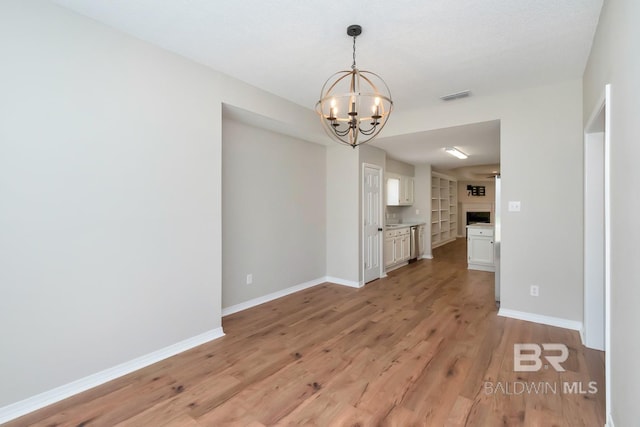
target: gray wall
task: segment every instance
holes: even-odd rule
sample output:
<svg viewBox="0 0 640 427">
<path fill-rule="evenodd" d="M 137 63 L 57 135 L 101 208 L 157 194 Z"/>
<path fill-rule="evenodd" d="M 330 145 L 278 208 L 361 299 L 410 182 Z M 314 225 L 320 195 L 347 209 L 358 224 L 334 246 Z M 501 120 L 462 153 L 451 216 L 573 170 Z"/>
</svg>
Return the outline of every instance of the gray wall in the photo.
<svg viewBox="0 0 640 427">
<path fill-rule="evenodd" d="M 438 107 L 407 112 L 397 111 L 385 128 L 386 136 L 500 119 L 501 124 L 502 220 L 502 243 L 501 274 L 502 294 L 501 309 L 571 321 L 575 324 L 582 321 L 582 284 L 583 280 L 582 241 L 583 214 L 582 209 L 582 82 L 578 79 L 550 85 L 488 97 L 473 97 Z M 522 211 L 518 213 L 507 212 L 506 205 L 509 200 L 522 202 Z M 528 291 L 531 285 L 540 285 L 540 297 L 531 297 Z M 560 186 L 565 191 L 554 191 Z"/>
<path fill-rule="evenodd" d="M 360 262 L 360 200 L 361 196 L 359 191 L 360 183 L 359 153 L 357 149 L 334 143 L 327 147 L 327 172 L 326 180 L 327 202 L 327 276 L 337 279 L 353 286 L 359 285 L 361 273 Z"/>
<path fill-rule="evenodd" d="M 326 140 L 313 112 L 43 1 L 6 0 L 0 3 L 0 150 L 0 284 L 0 323 L 2 341 L 0 376 L 10 386 L 0 390 L 0 407 L 219 327 L 221 307 L 221 188 L 222 102 L 259 114 L 270 127 L 293 129 L 307 140 Z M 385 129 L 385 136 L 501 119 L 501 152 L 503 195 L 502 305 L 510 309 L 578 321 L 582 318 L 582 81 L 577 80 L 490 97 L 474 97 L 431 109 L 396 113 Z M 639 155 L 634 139 L 640 133 L 634 112 L 638 111 L 638 30 L 632 18 L 639 15 L 638 4 L 630 0 L 607 3 L 585 78 L 585 111 L 590 111 L 607 80 L 614 83 L 613 215 L 614 330 L 624 331 L 638 322 L 638 274 L 633 265 L 633 213 L 640 204 L 632 187 L 640 178 L 631 161 Z M 337 145 L 326 148 L 326 274 L 355 283 L 360 282 L 359 151 Z M 637 420 L 638 370 L 634 365 L 639 343 L 614 335 L 614 372 L 615 414 L 624 426 Z M 522 213 L 506 213 L 508 200 L 521 200 Z M 527 295 L 531 283 L 541 286 L 538 299 Z"/>
<path fill-rule="evenodd" d="M 44 2 L 1 2 L 0 7 L 0 50 L 3 62 L 0 72 L 0 148 L 0 261 L 2 350 L 0 376 L 8 386 L 0 388 L 0 407 L 220 327 L 220 237 L 216 222 L 220 220 L 219 182 L 220 164 L 220 102 L 211 93 L 216 84 L 213 74 L 205 68 L 125 36 Z"/>
<path fill-rule="evenodd" d="M 593 47 L 584 76 L 584 120 L 588 119 L 603 93 L 605 84 L 611 83 L 611 104 L 606 106 L 611 113 L 611 156 L 610 160 L 611 180 L 611 346 L 610 358 L 612 369 L 611 381 L 612 417 L 616 426 L 637 425 L 640 415 L 638 400 L 640 393 L 640 368 L 637 361 L 640 350 L 640 342 L 637 338 L 637 327 L 640 323 L 640 272 L 638 268 L 637 243 L 640 239 L 637 223 L 637 214 L 640 210 L 640 199 L 637 187 L 640 182 L 640 169 L 637 165 L 640 154 L 638 139 L 640 132 L 640 87 L 638 77 L 640 73 L 640 29 L 637 20 L 640 15 L 640 2 L 633 0 L 605 1 L 594 41 Z"/>
<path fill-rule="evenodd" d="M 432 169 L 431 164 L 421 164 L 415 166 L 414 197 L 414 202 L 413 206 L 407 208 L 406 213 L 407 216 L 406 220 L 425 223 L 425 251 L 424 258 L 432 258 L 431 239 L 431 193 L 432 189 L 431 185 Z M 418 214 L 415 213 L 418 209 Z"/>
<path fill-rule="evenodd" d="M 222 306 L 225 308 L 325 276 L 326 258 L 326 147 L 241 123 L 235 120 L 224 119 L 222 137 L 222 250 Z M 253 274 L 253 284 L 246 284 L 246 274 Z"/>
<path fill-rule="evenodd" d="M 220 328 L 221 324 L 221 140 L 223 103 L 258 114 L 267 127 L 290 129 L 310 140 L 326 140 L 313 112 L 43 0 L 5 0 L 0 3 L 0 180 L 0 338 L 0 377 L 8 386 L 0 389 L 0 407 L 5 406 L 104 371 Z"/>
<path fill-rule="evenodd" d="M 386 172 L 399 174 L 407 176 L 414 176 L 415 172 L 415 166 L 392 158 L 387 157 L 386 164 Z"/>
</svg>

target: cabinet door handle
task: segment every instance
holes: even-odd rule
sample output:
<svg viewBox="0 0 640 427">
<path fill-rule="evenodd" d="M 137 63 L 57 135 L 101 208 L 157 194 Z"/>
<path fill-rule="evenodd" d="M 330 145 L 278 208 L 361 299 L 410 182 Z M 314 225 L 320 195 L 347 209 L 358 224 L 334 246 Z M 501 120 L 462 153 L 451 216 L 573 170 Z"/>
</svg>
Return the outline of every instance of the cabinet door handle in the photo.
<svg viewBox="0 0 640 427">
<path fill-rule="evenodd" d="M 383 228 L 378 228 L 378 231 L 383 231 Z"/>
</svg>

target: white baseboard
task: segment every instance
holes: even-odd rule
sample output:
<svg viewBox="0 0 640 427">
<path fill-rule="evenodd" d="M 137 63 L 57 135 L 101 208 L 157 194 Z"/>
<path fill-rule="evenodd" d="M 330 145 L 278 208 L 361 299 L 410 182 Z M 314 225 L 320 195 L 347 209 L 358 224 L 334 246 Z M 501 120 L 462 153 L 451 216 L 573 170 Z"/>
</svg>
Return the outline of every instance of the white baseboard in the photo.
<svg viewBox="0 0 640 427">
<path fill-rule="evenodd" d="M 226 316 L 238 312 L 251 308 L 256 306 L 282 297 L 323 283 L 330 280 L 324 276 L 313 280 L 278 291 L 237 304 L 222 309 L 222 316 Z"/>
<path fill-rule="evenodd" d="M 471 263 L 469 263 L 467 269 L 471 270 L 475 270 L 491 272 L 495 272 L 495 265 L 490 266 L 486 265 Z"/>
<path fill-rule="evenodd" d="M 432 254 L 426 254 L 422 256 L 421 259 L 433 259 L 433 258 Z"/>
<path fill-rule="evenodd" d="M 231 306 L 222 309 L 222 316 L 225 316 L 239 312 L 256 306 L 285 296 L 326 282 L 357 288 L 364 286 L 363 283 L 356 282 L 329 276 L 326 276 L 316 279 L 278 291 Z"/>
<path fill-rule="evenodd" d="M 500 308 L 498 312 L 498 316 L 506 317 L 538 323 L 578 331 L 582 330 L 583 325 L 582 322 L 560 318 L 513 310 Z"/>
<path fill-rule="evenodd" d="M 129 361 L 85 377 L 4 407 L 0 408 L 0 424 L 4 423 L 62 400 L 115 379 L 180 353 L 205 343 L 224 336 L 224 330 L 220 327 L 187 339 Z"/>
<path fill-rule="evenodd" d="M 585 346 L 586 346 L 586 340 L 585 335 L 584 326 L 583 324 L 579 331 L 579 333 L 582 345 Z"/>
<path fill-rule="evenodd" d="M 360 282 L 343 279 L 338 278 L 330 276 L 327 276 L 323 279 L 327 282 L 355 288 L 360 288 L 364 286 L 364 283 Z"/>
<path fill-rule="evenodd" d="M 391 267 L 386 270 L 386 272 L 390 272 L 396 270 L 400 268 L 408 265 L 408 262 L 405 262 L 398 264 Z"/>
</svg>

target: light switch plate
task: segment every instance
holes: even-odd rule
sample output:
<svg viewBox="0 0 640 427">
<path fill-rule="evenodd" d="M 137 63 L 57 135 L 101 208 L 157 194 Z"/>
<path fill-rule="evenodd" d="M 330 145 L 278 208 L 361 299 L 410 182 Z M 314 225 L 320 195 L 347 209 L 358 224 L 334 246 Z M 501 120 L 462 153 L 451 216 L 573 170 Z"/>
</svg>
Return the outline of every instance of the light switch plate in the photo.
<svg viewBox="0 0 640 427">
<path fill-rule="evenodd" d="M 511 212 L 520 212 L 521 208 L 521 202 L 519 201 L 509 201 L 508 204 L 508 211 Z"/>
</svg>

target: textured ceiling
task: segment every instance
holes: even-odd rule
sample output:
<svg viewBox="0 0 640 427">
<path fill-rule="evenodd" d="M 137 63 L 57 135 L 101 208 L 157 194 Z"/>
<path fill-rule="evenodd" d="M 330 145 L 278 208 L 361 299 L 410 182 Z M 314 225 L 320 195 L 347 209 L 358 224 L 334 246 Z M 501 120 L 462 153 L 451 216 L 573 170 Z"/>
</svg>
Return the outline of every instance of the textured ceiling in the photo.
<svg viewBox="0 0 640 427">
<path fill-rule="evenodd" d="M 53 0 L 57 3 L 147 41 L 173 51 L 306 107 L 313 108 L 318 98 L 321 85 L 333 72 L 351 67 L 352 41 L 346 34 L 346 26 L 356 23 L 363 26 L 363 33 L 357 40 L 357 62 L 360 69 L 374 71 L 385 79 L 391 90 L 397 112 L 438 104 L 442 95 L 470 88 L 475 97 L 582 77 L 603 0 L 406 0 L 395 2 L 379 0 L 272 0 L 213 1 L 209 0 Z"/>
</svg>

